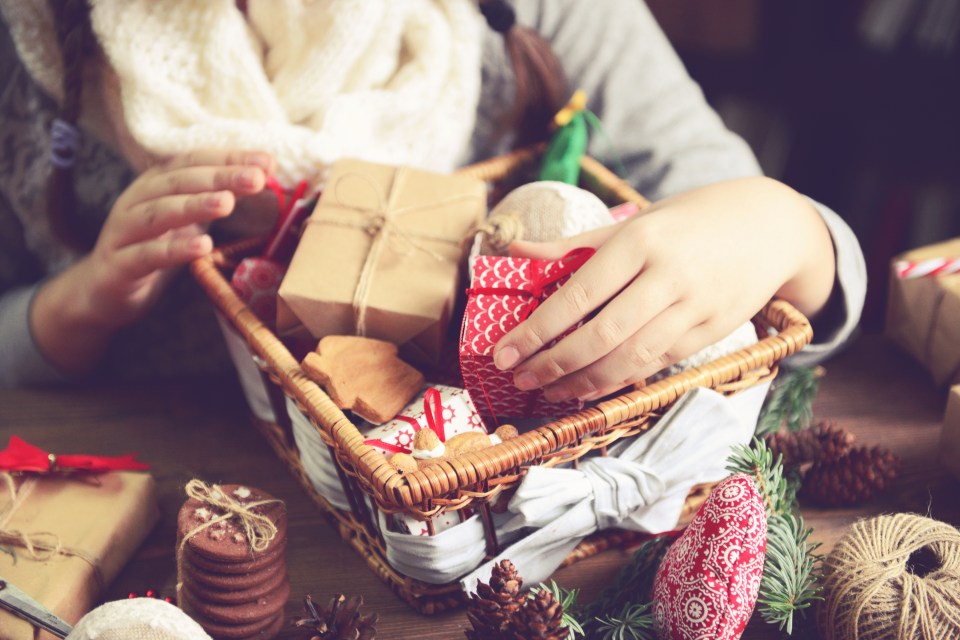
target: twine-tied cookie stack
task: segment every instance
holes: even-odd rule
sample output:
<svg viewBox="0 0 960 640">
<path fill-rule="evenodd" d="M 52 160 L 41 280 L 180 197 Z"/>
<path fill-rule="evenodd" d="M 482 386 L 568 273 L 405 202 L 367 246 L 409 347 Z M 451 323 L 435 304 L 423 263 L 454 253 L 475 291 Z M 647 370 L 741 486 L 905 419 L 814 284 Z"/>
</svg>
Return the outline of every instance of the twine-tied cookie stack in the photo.
<svg viewBox="0 0 960 640">
<path fill-rule="evenodd" d="M 286 514 L 283 502 L 255 489 L 237 485 L 208 485 L 198 480 L 191 480 L 185 489 L 189 498 L 178 513 L 178 540 L 177 544 L 178 578 L 177 591 L 179 606 L 202 626 L 211 636 L 236 640 L 255 638 L 266 640 L 275 636 L 283 626 L 283 607 L 290 594 L 285 558 L 286 539 Z"/>
</svg>

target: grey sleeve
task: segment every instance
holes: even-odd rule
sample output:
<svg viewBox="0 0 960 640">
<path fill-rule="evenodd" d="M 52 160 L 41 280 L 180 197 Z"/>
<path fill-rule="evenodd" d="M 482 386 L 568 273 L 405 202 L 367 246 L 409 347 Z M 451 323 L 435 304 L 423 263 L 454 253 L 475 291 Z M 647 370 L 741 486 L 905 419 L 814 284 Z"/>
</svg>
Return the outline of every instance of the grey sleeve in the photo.
<svg viewBox="0 0 960 640">
<path fill-rule="evenodd" d="M 41 283 L 6 291 L 0 297 L 0 387 L 8 387 L 66 382 L 70 379 L 48 362 L 37 348 L 29 327 L 29 314 L 31 303 Z"/>
<path fill-rule="evenodd" d="M 627 180 L 652 201 L 701 186 L 737 177 L 760 175 L 760 167 L 747 144 L 727 128 L 706 101 L 698 84 L 692 80 L 646 5 L 638 0 L 517 0 L 518 22 L 534 28 L 550 42 L 563 64 L 571 87 L 586 91 L 589 107 L 601 118 L 606 135 L 592 135 L 590 154 L 612 166 L 611 155 L 623 162 Z M 809 364 L 833 353 L 850 336 L 859 322 L 866 290 L 866 277 L 862 251 L 856 238 L 842 218 L 820 203 L 814 203 L 831 233 L 836 254 L 837 272 L 836 293 L 841 299 L 836 315 L 818 320 L 814 344 L 793 359 L 795 363 Z"/>
</svg>

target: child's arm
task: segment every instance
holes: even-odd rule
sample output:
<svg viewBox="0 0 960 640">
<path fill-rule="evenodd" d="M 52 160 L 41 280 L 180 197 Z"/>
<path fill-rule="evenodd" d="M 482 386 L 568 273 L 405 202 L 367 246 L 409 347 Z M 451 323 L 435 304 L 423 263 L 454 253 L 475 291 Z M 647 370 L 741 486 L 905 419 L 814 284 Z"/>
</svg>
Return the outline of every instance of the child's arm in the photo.
<svg viewBox="0 0 960 640">
<path fill-rule="evenodd" d="M 213 242 L 205 233 L 206 224 L 231 214 L 237 197 L 257 193 L 263 189 L 267 172 L 272 171 L 273 161 L 267 154 L 219 151 L 202 151 L 177 157 L 167 164 L 145 172 L 119 197 L 105 223 L 92 252 L 46 283 L 37 291 L 29 311 L 29 324 L 36 346 L 49 362 L 65 373 L 75 375 L 85 373 L 97 363 L 116 330 L 137 320 L 147 313 L 168 279 L 171 269 L 211 252 Z"/>
<path fill-rule="evenodd" d="M 502 368 L 514 367 L 516 384 L 523 389 L 545 386 L 547 397 L 554 400 L 575 396 L 587 399 L 604 395 L 646 377 L 723 338 L 758 311 L 774 294 L 791 302 L 809 316 L 815 316 L 825 305 L 834 286 L 835 268 L 832 240 L 825 224 L 809 201 L 781 183 L 760 176 L 721 182 L 663 200 L 644 213 L 621 224 L 555 243 L 513 243 L 512 253 L 533 257 L 558 258 L 575 246 L 596 246 L 599 251 L 554 295 L 547 299 L 527 320 L 502 339 L 495 351 L 495 362 Z M 597 315 L 548 351 L 536 352 L 572 325 L 599 308 Z"/>
</svg>

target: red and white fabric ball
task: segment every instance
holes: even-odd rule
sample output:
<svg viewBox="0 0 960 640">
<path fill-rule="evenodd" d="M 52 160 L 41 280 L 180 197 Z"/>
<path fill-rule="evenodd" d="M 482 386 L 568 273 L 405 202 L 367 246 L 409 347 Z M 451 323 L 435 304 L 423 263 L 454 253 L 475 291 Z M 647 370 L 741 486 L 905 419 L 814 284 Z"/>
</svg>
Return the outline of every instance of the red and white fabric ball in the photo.
<svg viewBox="0 0 960 640">
<path fill-rule="evenodd" d="M 243 259 L 235 270 L 231 279 L 231 284 L 238 295 L 261 321 L 272 327 L 276 323 L 277 305 L 277 294 L 285 273 L 285 267 L 272 260 L 258 257 Z"/>
<path fill-rule="evenodd" d="M 767 536 L 767 520 L 764 502 L 752 477 L 745 474 L 736 474 L 718 483 L 684 532 L 669 549 L 656 574 L 653 594 L 655 619 L 659 638 L 681 640 L 734 640 L 740 637 L 752 614 L 758 595 L 764 562 Z"/>
</svg>

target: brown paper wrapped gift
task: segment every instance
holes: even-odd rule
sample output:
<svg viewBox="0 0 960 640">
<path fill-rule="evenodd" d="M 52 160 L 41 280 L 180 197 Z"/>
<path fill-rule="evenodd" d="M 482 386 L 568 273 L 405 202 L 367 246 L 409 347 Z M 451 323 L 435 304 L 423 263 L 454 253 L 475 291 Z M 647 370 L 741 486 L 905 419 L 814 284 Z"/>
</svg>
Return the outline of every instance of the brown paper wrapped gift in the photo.
<svg viewBox="0 0 960 640">
<path fill-rule="evenodd" d="M 481 180 L 351 160 L 340 160 L 333 167 L 321 197 L 308 222 L 279 291 L 278 332 L 282 335 L 302 335 L 301 325 L 316 339 L 329 335 L 361 335 L 405 345 L 404 353 L 431 364 L 438 360 L 456 297 L 465 236 L 486 214 L 486 186 Z"/>
<path fill-rule="evenodd" d="M 886 324 L 886 333 L 892 340 L 917 359 L 929 370 L 935 382 L 939 385 L 960 383 L 960 273 L 932 277 L 900 278 L 891 264 L 891 276 Z M 909 251 L 895 258 L 893 264 L 902 260 L 916 261 L 945 257 L 960 257 L 960 237 L 952 240 Z"/>
<path fill-rule="evenodd" d="M 17 478 L 15 500 L 3 482 L 0 497 L 0 528 L 4 533 L 2 546 L 11 553 L 0 553 L 0 575 L 72 625 L 97 604 L 102 590 L 120 571 L 155 524 L 159 516 L 154 479 L 149 474 L 130 472 L 110 472 L 77 478 L 28 476 Z M 0 609 L 0 640 L 34 640 L 33 625 Z M 36 559 L 24 547 L 12 542 L 21 534 L 31 535 L 34 541 L 49 546 L 61 545 L 60 553 L 40 550 Z M 43 632 L 38 635 L 44 640 L 52 640 L 53 635 Z"/>
<path fill-rule="evenodd" d="M 960 384 L 951 388 L 948 397 L 939 449 L 940 453 L 940 459 L 945 468 L 956 478 L 960 481 Z"/>
</svg>

